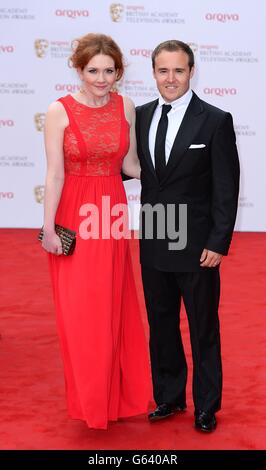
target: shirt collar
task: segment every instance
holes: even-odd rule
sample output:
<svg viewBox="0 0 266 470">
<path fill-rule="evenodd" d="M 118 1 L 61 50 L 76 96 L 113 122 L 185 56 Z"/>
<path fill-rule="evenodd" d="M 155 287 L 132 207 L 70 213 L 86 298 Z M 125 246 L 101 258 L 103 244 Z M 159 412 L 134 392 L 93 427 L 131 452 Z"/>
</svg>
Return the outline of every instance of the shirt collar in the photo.
<svg viewBox="0 0 266 470">
<path fill-rule="evenodd" d="M 161 107 L 164 104 L 171 104 L 171 105 L 174 111 L 180 107 L 187 106 L 189 103 L 192 97 L 192 91 L 190 88 L 186 93 L 172 102 L 171 103 L 167 103 L 161 95 L 159 93 L 159 101 L 158 105 Z"/>
</svg>

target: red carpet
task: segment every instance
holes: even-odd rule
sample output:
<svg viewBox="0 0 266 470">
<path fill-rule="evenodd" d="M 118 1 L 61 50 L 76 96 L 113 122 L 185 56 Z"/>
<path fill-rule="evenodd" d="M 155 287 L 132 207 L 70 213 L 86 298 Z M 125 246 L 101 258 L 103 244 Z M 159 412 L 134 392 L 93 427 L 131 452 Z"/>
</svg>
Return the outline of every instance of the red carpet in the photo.
<svg viewBox="0 0 266 470">
<path fill-rule="evenodd" d="M 1 314 L 0 329 L 1 338 L 0 343 L 0 449 L 177 449 L 266 449 L 266 264 L 266 233 L 235 233 L 230 256 L 224 259 L 222 269 L 222 295 L 220 312 L 224 374 L 223 408 L 218 414 L 218 427 L 215 433 L 208 435 L 199 434 L 193 428 L 193 406 L 191 398 L 191 367 L 188 391 L 188 411 L 181 416 L 175 416 L 167 421 L 150 424 L 144 415 L 110 424 L 108 431 L 89 430 L 84 423 L 68 419 L 65 402 L 63 373 L 56 332 L 53 306 L 46 259 L 36 240 L 37 230 L 1 229 L 0 234 L 1 277 L 0 282 L 0 310 Z M 137 241 L 132 241 L 131 246 L 144 321 L 147 329 L 139 271 Z M 183 314 L 183 326 L 186 348 L 190 357 L 188 341 L 187 323 Z"/>
</svg>

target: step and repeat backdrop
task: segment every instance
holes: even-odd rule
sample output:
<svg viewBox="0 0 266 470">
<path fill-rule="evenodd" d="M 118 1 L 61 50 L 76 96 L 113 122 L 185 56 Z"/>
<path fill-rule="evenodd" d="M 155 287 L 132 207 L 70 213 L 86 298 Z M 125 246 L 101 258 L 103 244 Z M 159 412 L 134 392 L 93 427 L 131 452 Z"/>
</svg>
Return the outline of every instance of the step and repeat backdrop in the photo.
<svg viewBox="0 0 266 470">
<path fill-rule="evenodd" d="M 119 44 L 125 56 L 126 72 L 119 86 L 119 91 L 131 97 L 136 105 L 151 101 L 158 96 L 152 75 L 151 52 L 158 43 L 167 39 L 179 39 L 189 43 L 194 50 L 196 62 L 196 72 L 191 86 L 201 98 L 233 114 L 242 170 L 238 217 L 236 229 L 243 231 L 266 231 L 265 203 L 266 199 L 266 176 L 265 140 L 266 135 L 265 60 L 266 31 L 265 26 L 266 2 L 255 0 L 251 3 L 240 0 L 188 0 L 181 2 L 166 0 L 150 0 L 114 2 L 105 0 L 0 0 L 0 227 L 38 227 L 42 225 L 44 183 L 46 163 L 43 140 L 43 130 L 45 115 L 49 103 L 60 97 L 79 90 L 79 82 L 76 72 L 68 66 L 68 58 L 71 52 L 71 44 L 74 39 L 89 32 L 100 32 L 111 35 Z M 132 180 L 125 183 L 128 200 L 132 215 L 132 227 L 137 228 L 140 187 L 138 181 Z"/>
</svg>

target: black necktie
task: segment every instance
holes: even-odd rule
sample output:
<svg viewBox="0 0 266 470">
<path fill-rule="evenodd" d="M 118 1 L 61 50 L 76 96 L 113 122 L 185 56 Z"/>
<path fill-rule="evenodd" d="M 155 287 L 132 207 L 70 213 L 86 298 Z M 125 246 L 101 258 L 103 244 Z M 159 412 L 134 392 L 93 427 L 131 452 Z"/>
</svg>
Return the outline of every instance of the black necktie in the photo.
<svg viewBox="0 0 266 470">
<path fill-rule="evenodd" d="M 173 106 L 164 104 L 162 106 L 162 112 L 161 117 L 159 121 L 156 134 L 155 145 L 154 155 L 155 159 L 155 168 L 159 181 L 162 179 L 166 165 L 165 148 L 165 143 L 168 124 L 168 119 L 167 114 Z"/>
</svg>

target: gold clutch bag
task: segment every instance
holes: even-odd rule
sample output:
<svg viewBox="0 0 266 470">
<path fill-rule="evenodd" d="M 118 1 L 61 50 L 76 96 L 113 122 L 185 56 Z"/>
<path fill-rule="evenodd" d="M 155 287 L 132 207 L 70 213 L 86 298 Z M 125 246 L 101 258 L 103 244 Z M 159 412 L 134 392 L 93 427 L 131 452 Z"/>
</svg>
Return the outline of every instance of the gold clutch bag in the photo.
<svg viewBox="0 0 266 470">
<path fill-rule="evenodd" d="M 67 256 L 72 255 L 76 244 L 76 232 L 57 224 L 55 224 L 55 231 L 56 233 L 59 237 L 61 241 L 62 245 L 63 254 Z M 39 233 L 38 238 L 39 241 L 42 241 L 44 233 L 43 232 L 43 226 Z"/>
</svg>

